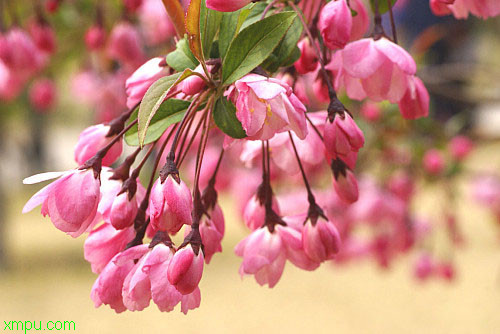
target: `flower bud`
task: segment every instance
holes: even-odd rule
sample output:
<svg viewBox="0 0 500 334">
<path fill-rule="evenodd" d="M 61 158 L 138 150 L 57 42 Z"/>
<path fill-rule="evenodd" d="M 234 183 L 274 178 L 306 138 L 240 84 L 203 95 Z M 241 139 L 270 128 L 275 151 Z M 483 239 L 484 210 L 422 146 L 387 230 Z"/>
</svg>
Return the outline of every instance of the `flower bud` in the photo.
<svg viewBox="0 0 500 334">
<path fill-rule="evenodd" d="M 151 59 L 138 68 L 126 81 L 127 105 L 128 108 L 132 108 L 143 99 L 146 92 L 153 83 L 160 78 L 166 75 L 166 68 L 160 64 L 164 61 L 162 57 L 157 57 Z"/>
<path fill-rule="evenodd" d="M 85 43 L 88 49 L 92 51 L 98 50 L 105 46 L 106 38 L 106 34 L 103 28 L 99 25 L 94 25 L 89 28 L 85 34 Z"/>
<path fill-rule="evenodd" d="M 181 89 L 184 94 L 189 95 L 194 95 L 200 92 L 206 85 L 206 84 L 205 80 L 201 78 L 197 75 L 192 75 L 187 78 L 183 80 L 180 84 Z M 194 71 L 195 72 L 204 76 L 205 76 L 204 72 L 201 65 L 198 65 Z"/>
<path fill-rule="evenodd" d="M 295 68 L 299 74 L 305 74 L 314 71 L 317 67 L 318 63 L 318 59 L 315 51 L 313 46 L 308 38 L 304 38 L 297 45 L 301 51 L 301 55 L 299 59 L 294 63 Z"/>
<path fill-rule="evenodd" d="M 358 185 L 357 181 L 354 175 L 350 170 L 346 170 L 345 175 L 342 173 L 339 174 L 338 177 L 333 179 L 333 185 L 336 192 L 339 197 L 343 200 L 349 203 L 353 203 L 357 201 L 359 196 Z"/>
<path fill-rule="evenodd" d="M 428 92 L 423 83 L 419 78 L 413 76 L 413 79 L 409 81 L 408 87 L 402 99 L 398 103 L 402 116 L 407 119 L 416 119 L 422 117 L 427 117 L 429 112 L 429 96 Z"/>
<path fill-rule="evenodd" d="M 318 23 L 318 28 L 320 31 L 326 46 L 332 50 L 345 48 L 344 47 L 350 39 L 352 27 L 352 14 L 347 4 L 346 0 L 334 0 L 326 4 L 321 11 Z"/>
<path fill-rule="evenodd" d="M 191 192 L 182 179 L 179 184 L 172 176 L 168 176 L 164 183 L 159 180 L 157 180 L 153 187 L 150 199 L 150 212 L 151 224 L 155 229 L 168 232 L 170 234 L 174 234 L 178 232 L 184 224 L 191 225 L 192 221 L 192 216 L 193 206 Z"/>
<path fill-rule="evenodd" d="M 192 293 L 197 288 L 202 276 L 204 263 L 203 255 L 201 250 L 201 248 L 196 256 L 191 245 L 189 245 L 177 251 L 169 264 L 167 275 L 169 282 L 176 287 L 176 288 L 181 294 L 186 295 Z"/>
<path fill-rule="evenodd" d="M 129 195 L 127 191 L 115 197 L 112 205 L 109 218 L 109 222 L 118 230 L 124 229 L 133 225 L 134 221 L 136 215 L 138 210 L 138 206 L 137 201 L 134 195 L 130 201 L 129 199 Z"/>
<path fill-rule="evenodd" d="M 451 155 L 454 160 L 460 161 L 464 160 L 470 153 L 473 150 L 474 146 L 472 142 L 468 137 L 464 136 L 457 136 L 453 138 L 452 139 L 449 144 L 449 150 Z"/>
<path fill-rule="evenodd" d="M 364 144 L 364 135 L 355 122 L 347 112 L 342 115 L 344 116 L 336 114 L 333 123 L 327 118 L 324 130 L 324 142 L 328 159 L 335 159 L 339 158 L 345 161 L 347 156 L 352 152 L 358 152 L 360 148 L 362 148 Z"/>
<path fill-rule="evenodd" d="M 76 162 L 81 165 L 91 158 L 101 149 L 113 140 L 113 137 L 106 137 L 110 129 L 108 125 L 99 124 L 97 125 L 91 126 L 84 130 L 80 135 L 74 150 L 74 157 Z M 106 154 L 102 160 L 102 166 L 109 166 L 116 161 L 122 152 L 123 144 L 121 140 L 118 140 L 110 149 Z"/>
<path fill-rule="evenodd" d="M 321 218 L 320 217 L 314 226 L 310 220 L 304 226 L 302 232 L 302 239 L 304 251 L 308 257 L 317 262 L 322 262 L 333 259 L 340 249 L 341 239 L 338 231 L 334 224 Z"/>
<path fill-rule="evenodd" d="M 56 97 L 56 89 L 55 85 L 52 80 L 46 78 L 42 78 L 35 81 L 31 87 L 29 93 L 30 102 L 36 111 L 43 112 L 47 111 L 49 109 L 54 105 Z"/>
<path fill-rule="evenodd" d="M 207 8 L 218 11 L 223 12 L 230 12 L 237 11 L 251 2 L 251 0 L 233 0 L 229 1 L 225 0 L 207 0 L 206 3 Z"/>
</svg>

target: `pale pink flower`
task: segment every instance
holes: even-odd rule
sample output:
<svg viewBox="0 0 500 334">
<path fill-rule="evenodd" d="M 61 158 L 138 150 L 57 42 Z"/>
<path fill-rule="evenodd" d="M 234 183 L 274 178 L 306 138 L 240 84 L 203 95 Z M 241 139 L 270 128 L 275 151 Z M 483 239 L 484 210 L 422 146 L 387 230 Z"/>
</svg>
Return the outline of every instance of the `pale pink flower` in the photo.
<svg viewBox="0 0 500 334">
<path fill-rule="evenodd" d="M 150 212 L 151 224 L 156 230 L 166 231 L 170 234 L 176 234 L 184 224 L 191 225 L 192 221 L 191 215 L 193 208 L 192 197 L 189 189 L 182 180 L 178 183 L 172 176 L 168 176 L 165 182 L 161 183 L 160 178 L 156 181 L 152 189 L 150 200 Z"/>
<path fill-rule="evenodd" d="M 315 51 L 308 38 L 304 38 L 297 45 L 301 51 L 301 55 L 299 59 L 294 63 L 295 68 L 299 74 L 305 74 L 313 71 L 317 68 L 318 64 L 318 58 Z"/>
<path fill-rule="evenodd" d="M 56 89 L 55 85 L 53 81 L 47 78 L 42 78 L 36 80 L 32 85 L 30 89 L 29 94 L 30 102 L 36 111 L 44 112 L 51 108 L 54 104 L 56 99 Z"/>
<path fill-rule="evenodd" d="M 41 211 L 44 216 L 48 215 L 56 228 L 67 233 L 73 237 L 77 237 L 89 229 L 94 221 L 96 214 L 100 196 L 100 183 L 98 178 L 96 178 L 92 169 L 86 170 L 72 170 L 67 172 L 57 173 L 48 173 L 36 175 L 22 181 L 26 184 L 38 183 L 53 178 L 59 177 L 60 178 L 48 185 L 35 194 L 26 204 L 23 209 L 23 213 L 29 212 L 39 205 L 43 205 Z"/>
<path fill-rule="evenodd" d="M 151 85 L 160 78 L 167 75 L 166 67 L 161 65 L 164 59 L 160 57 L 156 57 L 151 59 L 138 68 L 126 81 L 127 105 L 128 108 L 132 108 L 141 101 L 144 95 Z"/>
<path fill-rule="evenodd" d="M 344 174 L 339 172 L 338 178 L 333 177 L 333 185 L 336 192 L 341 199 L 349 203 L 353 203 L 357 201 L 359 196 L 359 193 L 357 181 L 354 175 L 350 170 L 346 170 Z"/>
<path fill-rule="evenodd" d="M 225 230 L 225 225 L 223 213 L 219 205 L 217 203 L 214 208 L 208 211 L 210 218 L 204 217 L 200 223 L 199 229 L 202 240 L 204 247 L 204 259 L 207 264 L 209 264 L 213 255 L 218 252 L 222 252 L 221 242 L 223 238 Z"/>
<path fill-rule="evenodd" d="M 370 38 L 366 38 L 349 43 L 345 48 L 336 52 L 327 68 L 333 72 L 335 77 L 335 88 L 338 90 L 343 87 L 350 98 L 357 100 L 369 98 L 377 102 L 384 100 L 388 100 L 393 103 L 399 102 L 403 97 L 409 86 L 409 80 L 412 79 L 416 72 L 416 64 L 412 57 L 401 47 L 387 39 L 383 37 L 377 40 Z"/>
<path fill-rule="evenodd" d="M 260 202 L 258 195 L 255 195 L 249 199 L 245 207 L 243 215 L 243 219 L 245 224 L 249 229 L 254 230 L 260 228 L 264 225 L 266 213 L 266 210 L 263 203 Z M 280 210 L 279 209 L 278 203 L 275 197 L 273 197 L 272 209 L 279 214 Z"/>
<path fill-rule="evenodd" d="M 422 81 L 418 77 L 414 77 L 408 80 L 408 87 L 406 93 L 398 103 L 400 111 L 404 118 L 409 119 L 416 119 L 422 117 L 427 117 L 429 113 L 429 94 Z"/>
<path fill-rule="evenodd" d="M 345 0 L 335 0 L 327 3 L 322 9 L 319 17 L 318 26 L 319 31 L 320 31 L 325 44 L 328 48 L 333 50 L 338 49 L 342 49 L 349 41 L 351 37 L 352 23 L 352 16 L 351 11 Z"/>
<path fill-rule="evenodd" d="M 138 211 L 138 204 L 135 195 L 130 199 L 128 191 L 116 196 L 111 207 L 109 217 L 109 221 L 117 230 L 125 229 L 133 225 L 136 216 Z"/>
<path fill-rule="evenodd" d="M 314 260 L 306 254 L 303 242 L 302 233 L 304 226 L 304 222 L 306 218 L 306 214 L 299 214 L 299 215 L 283 217 L 283 221 L 288 225 L 284 226 L 279 225 L 275 227 L 278 233 L 286 250 L 286 256 L 289 261 L 300 269 L 311 271 L 317 269 L 321 263 Z"/>
<path fill-rule="evenodd" d="M 472 195 L 475 200 L 476 201 L 485 206 L 496 210 L 500 210 L 500 178 L 495 175 L 486 175 L 481 176 L 474 180 L 473 185 L 472 191 Z"/>
<path fill-rule="evenodd" d="M 92 272 L 99 274 L 114 256 L 124 249 L 128 242 L 129 242 L 135 237 L 134 229 L 130 228 L 118 231 L 110 223 L 103 223 L 103 224 L 92 230 L 85 241 L 84 246 L 84 257 L 91 265 Z"/>
<path fill-rule="evenodd" d="M 267 227 L 256 230 L 240 242 L 235 248 L 236 255 L 244 258 L 239 270 L 241 276 L 246 275 L 254 275 L 257 282 L 261 285 L 267 284 L 271 288 L 275 286 L 279 280 L 283 272 L 286 260 L 286 250 L 278 233 L 271 233 Z"/>
<path fill-rule="evenodd" d="M 203 252 L 199 249 L 196 255 L 191 245 L 189 245 L 179 250 L 177 250 L 173 257 L 169 266 L 167 276 L 169 281 L 181 294 L 186 295 L 195 291 L 202 277 L 203 272 L 204 260 Z"/>
<path fill-rule="evenodd" d="M 224 12 L 228 12 L 237 11 L 251 2 L 251 0 L 233 0 L 229 1 L 223 0 L 207 0 L 206 3 L 207 8 L 209 8 L 218 11 Z"/>
<path fill-rule="evenodd" d="M 324 130 L 324 143 L 328 159 L 334 159 L 341 158 L 343 161 L 348 160 L 347 156 L 353 152 L 358 152 L 363 147 L 365 139 L 363 133 L 352 118 L 348 113 L 344 113 L 343 115 L 335 114 L 333 122 L 332 122 L 327 118 Z"/>
<path fill-rule="evenodd" d="M 77 163 L 81 165 L 94 156 L 98 151 L 106 146 L 113 140 L 114 136 L 106 137 L 110 129 L 109 125 L 100 124 L 87 127 L 80 135 L 74 150 L 74 158 Z M 121 154 L 123 149 L 123 145 L 122 140 L 118 140 L 110 149 L 106 154 L 102 160 L 102 166 L 108 166 L 115 162 Z"/>
<path fill-rule="evenodd" d="M 442 154 L 439 150 L 435 149 L 431 149 L 427 151 L 426 151 L 423 157 L 423 164 L 424 170 L 430 174 L 435 175 L 439 174 L 443 171 L 445 166 L 445 162 Z"/>
<path fill-rule="evenodd" d="M 304 226 L 302 232 L 302 241 L 305 254 L 315 262 L 322 262 L 333 259 L 340 249 L 341 242 L 340 235 L 335 225 L 331 222 L 320 217 L 314 225 L 309 219 Z"/>
<path fill-rule="evenodd" d="M 107 48 L 107 52 L 110 57 L 134 69 L 140 66 L 145 61 L 145 56 L 139 33 L 135 27 L 131 24 L 126 22 L 121 22 L 115 26 L 111 32 L 108 42 Z"/>
<path fill-rule="evenodd" d="M 103 269 L 96 280 L 92 288 L 91 294 L 91 298 L 94 302 L 96 308 L 102 305 L 102 304 L 109 305 L 115 312 L 120 313 L 126 310 L 122 297 L 122 288 L 125 278 L 134 266 L 133 260 L 127 261 L 119 266 L 115 263 L 116 259 L 121 254 L 117 254 Z"/>
<path fill-rule="evenodd" d="M 235 86 L 238 92 L 236 104 L 236 116 L 240 121 L 249 139 L 254 140 L 266 140 L 272 138 L 276 133 L 293 130 L 301 140 L 307 136 L 307 129 L 305 115 L 306 110 L 304 106 L 296 96 L 288 85 L 276 79 L 270 78 L 255 74 L 250 74 L 235 82 Z"/>
</svg>

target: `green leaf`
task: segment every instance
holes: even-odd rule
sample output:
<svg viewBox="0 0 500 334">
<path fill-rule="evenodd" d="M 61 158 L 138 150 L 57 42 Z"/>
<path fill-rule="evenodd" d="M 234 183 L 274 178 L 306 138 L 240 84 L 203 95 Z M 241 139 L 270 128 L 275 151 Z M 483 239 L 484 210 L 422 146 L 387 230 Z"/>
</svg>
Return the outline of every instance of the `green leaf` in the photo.
<svg viewBox="0 0 500 334">
<path fill-rule="evenodd" d="M 285 61 L 289 58 L 291 54 L 294 50 L 299 40 L 302 33 L 303 27 L 300 20 L 297 16 L 288 30 L 285 36 L 281 41 L 273 52 L 270 58 L 266 59 L 262 66 L 266 69 L 271 72 L 276 72 L 280 67 L 285 65 Z"/>
<path fill-rule="evenodd" d="M 286 33 L 294 21 L 296 14 L 292 12 L 283 12 L 278 14 L 268 17 L 249 26 L 241 31 L 231 43 L 223 62 L 222 69 L 222 80 L 223 84 L 230 84 L 237 80 L 261 64 L 274 50 Z"/>
<path fill-rule="evenodd" d="M 180 122 L 191 102 L 178 99 L 170 99 L 163 102 L 151 120 L 144 141 L 143 145 L 146 145 L 155 141 L 160 138 L 166 129 L 171 125 Z M 136 125 L 131 128 L 125 135 L 125 140 L 128 145 L 133 146 L 139 146 L 138 131 L 138 126 Z M 132 121 L 136 119 L 138 115 L 138 109 L 136 109 L 131 116 L 130 121 Z"/>
<path fill-rule="evenodd" d="M 255 3 L 252 3 L 247 6 L 237 11 L 224 13 L 223 14 L 220 26 L 224 28 L 219 31 L 219 54 L 222 59 L 225 57 L 227 50 L 230 44 L 238 33 L 242 25 L 251 12 L 255 5 Z"/>
<path fill-rule="evenodd" d="M 301 54 L 301 53 L 300 49 L 296 46 L 294 48 L 288 57 L 288 58 L 283 61 L 281 65 L 283 67 L 287 67 L 291 66 L 300 58 Z"/>
<path fill-rule="evenodd" d="M 203 59 L 203 53 L 201 45 L 200 19 L 201 9 L 201 0 L 191 0 L 187 9 L 185 21 L 186 31 L 188 35 L 188 40 L 190 48 L 195 57 L 200 61 L 204 60 Z"/>
<path fill-rule="evenodd" d="M 217 11 L 207 8 L 206 5 L 205 0 L 203 0 L 201 4 L 200 21 L 201 41 L 203 53 L 206 57 L 210 55 L 213 44 L 214 39 L 219 29 L 222 18 L 222 12 Z"/>
<path fill-rule="evenodd" d="M 158 79 L 155 83 L 152 84 L 145 94 L 140 105 L 138 115 L 138 142 L 143 147 L 147 130 L 150 123 L 155 114 L 163 102 L 170 89 L 177 81 L 181 74 L 180 72 L 172 75 Z"/>
<path fill-rule="evenodd" d="M 188 43 L 185 38 L 177 41 L 176 50 L 168 54 L 166 58 L 166 61 L 168 65 L 177 71 L 181 72 L 185 70 L 186 68 L 195 69 L 198 64 L 197 60 L 192 53 L 189 47 Z"/>
<path fill-rule="evenodd" d="M 388 2 L 387 0 L 378 0 L 379 8 L 379 13 L 382 14 L 386 13 L 389 9 Z M 377 0 L 370 0 L 370 4 L 373 12 L 375 12 L 375 1 Z M 391 2 L 391 7 L 395 7 L 394 6 L 397 1 L 398 0 L 390 0 Z"/>
<path fill-rule="evenodd" d="M 225 97 L 220 97 L 216 102 L 214 109 L 213 116 L 214 121 L 218 128 L 222 130 L 226 134 L 233 138 L 241 139 L 246 137 L 246 134 L 240 122 L 236 116 L 236 109 L 232 102 L 227 100 Z"/>
</svg>

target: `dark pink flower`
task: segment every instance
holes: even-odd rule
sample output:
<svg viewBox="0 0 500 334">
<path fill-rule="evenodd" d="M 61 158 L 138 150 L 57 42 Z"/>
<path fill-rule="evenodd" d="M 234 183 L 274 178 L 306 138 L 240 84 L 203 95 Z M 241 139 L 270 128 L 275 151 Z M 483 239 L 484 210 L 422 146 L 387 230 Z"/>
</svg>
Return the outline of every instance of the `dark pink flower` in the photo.
<svg viewBox="0 0 500 334">
<path fill-rule="evenodd" d="M 190 244 L 177 251 L 174 255 L 169 266 L 167 276 L 169 281 L 181 294 L 186 295 L 195 291 L 202 277 L 204 261 L 201 249 L 199 249 L 197 256 Z"/>
<path fill-rule="evenodd" d="M 349 41 L 351 37 L 352 23 L 352 16 L 351 11 L 345 0 L 334 0 L 327 3 L 322 9 L 319 17 L 318 26 L 325 44 L 328 48 L 333 50 L 338 49 L 342 49 Z"/>
<path fill-rule="evenodd" d="M 429 96 L 428 92 L 423 83 L 419 78 L 415 77 L 408 80 L 408 87 L 406 93 L 398 103 L 400 111 L 404 118 L 409 119 L 416 119 L 422 117 L 427 117 L 429 112 Z"/>
<path fill-rule="evenodd" d="M 297 45 L 301 51 L 301 55 L 299 59 L 294 63 L 295 68 L 299 74 L 305 74 L 313 71 L 317 68 L 318 64 L 318 58 L 315 51 L 308 38 L 304 38 Z"/>
<path fill-rule="evenodd" d="M 102 124 L 98 124 L 89 127 L 80 134 L 79 138 L 74 150 L 74 157 L 76 162 L 81 165 L 91 158 L 101 149 L 110 143 L 113 139 L 113 137 L 106 137 L 110 129 L 110 126 Z M 117 160 L 121 154 L 123 149 L 123 144 L 121 140 L 118 140 L 106 154 L 102 160 L 102 166 L 109 166 Z"/>
<path fill-rule="evenodd" d="M 51 108 L 54 104 L 56 99 L 56 89 L 55 85 L 53 81 L 47 78 L 42 78 L 35 81 L 31 87 L 29 93 L 30 101 L 35 110 L 39 111 L 44 112 Z"/>
<path fill-rule="evenodd" d="M 251 0 L 233 0 L 229 1 L 223 0 L 207 0 L 206 3 L 207 8 L 209 8 L 217 11 L 226 12 L 230 12 L 238 10 L 245 6 L 251 2 Z"/>
</svg>

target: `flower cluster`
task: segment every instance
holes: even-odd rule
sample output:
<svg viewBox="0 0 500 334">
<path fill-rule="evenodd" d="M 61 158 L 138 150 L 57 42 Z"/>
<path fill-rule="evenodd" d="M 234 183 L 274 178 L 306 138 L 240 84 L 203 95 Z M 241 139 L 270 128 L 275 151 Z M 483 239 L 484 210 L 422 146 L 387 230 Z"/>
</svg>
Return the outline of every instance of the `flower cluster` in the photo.
<svg viewBox="0 0 500 334">
<path fill-rule="evenodd" d="M 221 250 L 226 225 L 218 194 L 223 191 L 231 192 L 251 233 L 238 243 L 234 251 L 241 258 L 240 275 L 252 275 L 260 285 L 276 286 L 287 262 L 310 272 L 326 262 L 341 264 L 351 259 L 372 258 L 384 269 L 398 256 L 416 248 L 423 254 L 416 263 L 415 275 L 423 280 L 435 272 L 448 279 L 454 278 L 452 259 L 434 259 L 426 244 L 432 231 L 431 225 L 412 211 L 418 181 L 443 182 L 448 186 L 449 207 L 453 207 L 453 178 L 474 146 L 466 136 L 455 136 L 444 150 L 438 143 L 423 144 L 419 151 L 410 149 L 401 127 L 402 117 L 386 111 L 382 102 L 396 103 L 403 118 L 413 120 L 429 115 L 429 93 L 417 75 L 417 66 L 412 56 L 384 31 L 377 1 L 375 6 L 373 31 L 369 32 L 369 11 L 362 0 L 303 1 L 222 1 L 216 0 L 196 1 L 124 0 L 125 18 L 106 32 L 102 10 L 98 6 L 96 20 L 83 37 L 90 55 L 98 55 L 101 62 L 113 61 L 120 66 L 103 73 L 97 64 L 74 78 L 73 89 L 78 97 L 96 107 L 101 122 L 82 131 L 74 149 L 75 170 L 41 174 L 25 179 L 26 184 L 56 179 L 29 199 L 22 212 L 28 212 L 39 206 L 56 228 L 76 238 L 88 232 L 83 252 L 97 278 L 90 294 L 96 306 L 108 305 L 117 312 L 143 310 L 153 301 L 161 311 L 170 312 L 179 304 L 184 314 L 201 304 L 200 284 L 205 266 Z M 497 15 L 495 6 L 485 0 L 481 6 L 458 0 L 430 4 L 453 11 L 462 5 L 477 16 Z M 37 63 L 30 51 L 25 54 L 31 59 L 18 59 L 19 53 L 7 54 L 0 39 L 0 58 L 10 68 L 28 72 Z M 166 55 L 148 59 L 146 46 L 158 46 L 177 35 L 176 47 Z M 210 18 L 208 10 L 216 10 L 235 30 L 226 33 L 224 24 L 206 30 L 201 15 Z M 452 210 L 445 212 L 447 232 L 452 245 L 459 244 L 462 238 Z M 40 106 L 50 104 L 46 85 L 37 88 L 33 98 Z M 380 181 L 359 172 L 377 168 L 375 161 L 381 161 Z M 406 127 L 415 126 L 415 134 L 424 136 L 417 123 L 407 122 Z M 183 239 L 178 247 L 171 239 L 179 233 Z M 371 125 L 379 130 L 374 134 L 365 130 Z M 371 156 L 362 157 L 367 145 Z M 33 40 L 44 40 L 37 31 Z M 129 19 L 136 15 L 139 26 Z M 363 105 L 352 100 L 368 100 Z M 124 149 L 125 143 L 136 150 Z"/>
</svg>

